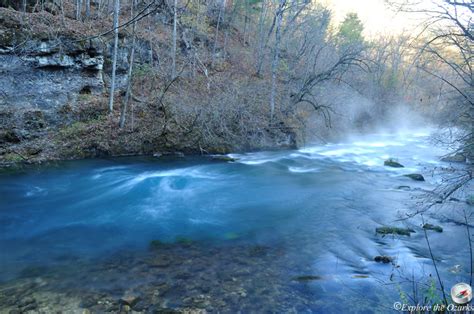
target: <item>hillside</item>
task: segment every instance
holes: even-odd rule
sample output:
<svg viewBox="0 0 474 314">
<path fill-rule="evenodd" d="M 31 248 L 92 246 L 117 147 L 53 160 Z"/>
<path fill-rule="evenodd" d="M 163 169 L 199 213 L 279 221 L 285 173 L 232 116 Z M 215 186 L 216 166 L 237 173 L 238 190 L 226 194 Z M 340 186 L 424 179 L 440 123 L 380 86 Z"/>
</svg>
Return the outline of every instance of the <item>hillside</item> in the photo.
<svg viewBox="0 0 474 314">
<path fill-rule="evenodd" d="M 169 31 L 165 26 L 155 32 L 138 31 L 136 35 L 132 103 L 127 112 L 128 120 L 123 128 L 119 127 L 120 108 L 125 94 L 132 39 L 129 29 L 120 29 L 117 74 L 118 89 L 114 96 L 116 105 L 113 112 L 109 115 L 108 106 L 113 38 L 110 32 L 103 36 L 95 36 L 110 30 L 111 26 L 107 20 L 81 22 L 67 16 L 62 17 L 44 11 L 25 14 L 8 8 L 0 8 L 1 31 L 0 51 L 2 96 L 0 107 L 1 124 L 0 135 L 0 160 L 5 165 L 14 162 L 37 162 L 46 160 L 181 152 L 186 153 L 222 153 L 238 151 L 295 147 L 297 134 L 293 131 L 291 118 L 282 119 L 270 127 L 265 125 L 267 110 L 255 105 L 266 101 L 265 92 L 267 81 L 254 75 L 249 59 L 239 54 L 230 54 L 215 63 L 207 77 L 203 74 L 204 68 L 193 69 L 194 73 L 183 73 L 173 81 L 160 64 L 165 63 L 169 50 Z M 232 30 L 227 38 L 229 47 L 241 46 L 238 32 Z M 212 48 L 209 43 L 202 42 L 199 48 L 201 55 L 209 55 Z M 209 60 L 203 59 L 202 63 L 210 67 Z"/>
</svg>

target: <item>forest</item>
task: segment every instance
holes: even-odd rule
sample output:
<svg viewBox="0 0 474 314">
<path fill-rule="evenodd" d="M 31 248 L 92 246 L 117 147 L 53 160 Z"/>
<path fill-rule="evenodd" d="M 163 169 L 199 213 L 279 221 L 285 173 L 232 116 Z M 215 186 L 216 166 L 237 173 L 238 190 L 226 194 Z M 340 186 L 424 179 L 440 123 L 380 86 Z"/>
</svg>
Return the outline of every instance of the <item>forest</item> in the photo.
<svg viewBox="0 0 474 314">
<path fill-rule="evenodd" d="M 401 310 L 398 306 L 443 306 L 469 304 L 454 300 L 451 288 L 456 283 L 473 284 L 472 232 L 474 140 L 474 3 L 470 0 L 376 0 L 388 12 L 403 19 L 397 30 L 368 28 L 359 12 L 342 10 L 340 2 L 312 0 L 0 0 L 0 225 L 6 228 L 0 232 L 0 313 L 101 312 L 185 313 L 230 312 L 253 313 L 306 312 L 327 313 Z"/>
</svg>

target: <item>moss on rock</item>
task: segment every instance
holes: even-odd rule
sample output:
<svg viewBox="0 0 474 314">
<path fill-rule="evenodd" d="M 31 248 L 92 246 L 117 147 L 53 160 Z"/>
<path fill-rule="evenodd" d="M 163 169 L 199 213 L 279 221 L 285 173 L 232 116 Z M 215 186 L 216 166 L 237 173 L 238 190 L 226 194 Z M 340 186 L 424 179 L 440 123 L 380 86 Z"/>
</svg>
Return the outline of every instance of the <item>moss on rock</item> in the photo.
<svg viewBox="0 0 474 314">
<path fill-rule="evenodd" d="M 212 156 L 212 160 L 216 161 L 231 162 L 235 162 L 239 159 L 224 155 L 215 155 L 217 156 Z"/>
<path fill-rule="evenodd" d="M 319 280 L 324 279 L 320 276 L 316 275 L 301 275 L 303 276 L 299 276 L 293 277 L 294 282 L 295 281 L 302 282 L 307 282 L 317 280 Z"/>
<path fill-rule="evenodd" d="M 385 226 L 387 227 L 380 227 L 376 228 L 376 233 L 384 235 L 390 234 L 394 234 L 401 235 L 409 236 L 412 234 L 410 233 L 415 233 L 415 231 L 409 228 L 405 228 L 393 227 Z"/>
<path fill-rule="evenodd" d="M 430 223 L 426 223 L 421 227 L 424 229 L 428 230 L 432 230 L 440 233 L 443 232 L 443 228 L 441 226 L 429 224 Z"/>
<path fill-rule="evenodd" d="M 387 166 L 396 168 L 400 168 L 405 167 L 397 161 L 394 159 L 390 158 L 384 161 L 384 166 Z"/>
</svg>

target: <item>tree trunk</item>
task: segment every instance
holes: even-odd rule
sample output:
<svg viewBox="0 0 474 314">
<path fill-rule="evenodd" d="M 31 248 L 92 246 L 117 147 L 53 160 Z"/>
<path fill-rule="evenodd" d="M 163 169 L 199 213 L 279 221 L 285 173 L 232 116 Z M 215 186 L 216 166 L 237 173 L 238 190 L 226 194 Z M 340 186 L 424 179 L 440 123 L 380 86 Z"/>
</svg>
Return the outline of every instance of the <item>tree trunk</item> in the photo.
<svg viewBox="0 0 474 314">
<path fill-rule="evenodd" d="M 60 0 L 59 5 L 60 3 L 61 18 L 61 22 L 62 20 L 63 27 L 65 27 L 65 17 L 64 4 L 64 0 Z"/>
<path fill-rule="evenodd" d="M 128 77 L 127 88 L 125 97 L 123 105 L 121 109 L 120 123 L 118 127 L 123 128 L 125 124 L 127 107 L 129 102 L 131 98 L 132 80 L 133 69 L 136 39 L 136 21 L 134 21 L 132 28 L 132 45 L 131 49 L 129 62 Z M 131 11 L 131 17 L 133 20 L 134 14 L 134 8 L 136 5 L 136 0 L 132 0 Z"/>
<path fill-rule="evenodd" d="M 76 20 L 81 20 L 82 10 L 82 0 L 76 0 Z"/>
<path fill-rule="evenodd" d="M 99 17 L 101 17 L 101 13 L 103 4 L 102 5 L 103 0 L 98 0 L 98 2 L 96 11 L 97 17 L 101 18 Z"/>
<path fill-rule="evenodd" d="M 87 20 L 90 16 L 90 1 L 92 0 L 85 0 L 85 16 Z"/>
<path fill-rule="evenodd" d="M 272 63 L 272 77 L 271 84 L 270 107 L 270 123 L 274 122 L 273 121 L 275 108 L 276 88 L 277 70 L 278 72 L 279 57 L 281 37 L 281 27 L 283 16 L 283 8 L 285 5 L 286 0 L 281 0 L 276 14 L 275 42 L 273 58 Z"/>
<path fill-rule="evenodd" d="M 267 8 L 265 4 L 267 2 L 264 0 L 262 0 L 261 12 L 259 20 L 259 32 L 257 57 L 256 74 L 256 75 L 260 77 L 262 68 L 264 56 L 263 52 L 264 46 L 264 34 L 263 29 L 264 23 L 266 16 Z"/>
<path fill-rule="evenodd" d="M 119 22 L 120 0 L 114 0 L 114 23 L 113 21 L 114 29 L 114 41 L 113 58 L 112 71 L 111 84 L 109 100 L 109 110 L 111 114 L 113 111 L 114 96 L 115 88 L 116 66 L 117 62 L 118 44 L 118 36 L 119 28 L 118 30 Z"/>
<path fill-rule="evenodd" d="M 223 18 L 225 6 L 226 4 L 226 0 L 222 0 L 222 2 L 221 7 L 219 12 L 218 17 L 216 28 L 215 39 L 213 47 L 212 56 L 211 66 L 214 66 L 215 56 L 217 45 L 219 30 L 221 18 Z"/>
</svg>

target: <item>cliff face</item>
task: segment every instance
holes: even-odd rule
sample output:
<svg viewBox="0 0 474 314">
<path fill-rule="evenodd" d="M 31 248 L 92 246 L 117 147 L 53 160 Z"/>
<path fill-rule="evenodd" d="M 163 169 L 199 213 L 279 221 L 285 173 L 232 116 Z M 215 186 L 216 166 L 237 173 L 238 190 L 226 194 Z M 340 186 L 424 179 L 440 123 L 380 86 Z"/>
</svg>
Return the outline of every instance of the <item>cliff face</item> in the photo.
<svg viewBox="0 0 474 314">
<path fill-rule="evenodd" d="M 167 151 L 201 152 L 200 131 L 192 128 L 198 124 L 189 115 L 190 108 L 184 107 L 179 111 L 167 109 L 153 101 L 141 101 L 132 113 L 138 117 L 126 131 L 117 128 L 121 96 L 126 86 L 131 36 L 124 31 L 120 33 L 116 82 L 117 88 L 115 112 L 110 116 L 107 111 L 108 85 L 111 70 L 112 36 L 93 36 L 103 30 L 85 29 L 80 22 L 43 11 L 39 13 L 23 13 L 10 9 L 0 8 L 0 166 L 18 162 L 38 162 L 43 160 L 92 157 L 106 155 L 150 154 Z M 223 137 L 219 144 L 213 142 L 205 147 L 205 152 L 225 152 L 231 150 L 242 150 L 273 146 L 294 147 L 294 134 L 272 130 L 260 132 L 259 145 L 229 144 Z M 153 52 L 150 46 L 150 40 L 138 37 L 136 41 L 135 66 L 147 70 L 150 62 L 157 64 L 159 52 Z M 182 99 L 196 100 L 194 93 L 201 88 L 191 86 L 189 91 L 176 88 L 170 102 Z M 140 94 L 151 95 L 161 88 L 155 81 Z M 171 118 L 170 114 L 183 115 L 178 119 Z M 142 82 L 151 82 L 144 74 Z"/>
<path fill-rule="evenodd" d="M 26 31 L 24 21 L 13 11 L 0 8 L 0 147 L 6 160 L 28 159 L 28 155 L 41 153 L 43 147 L 34 144 L 34 140 L 45 137 L 50 131 L 65 122 L 59 114 L 65 105 L 71 104 L 82 94 L 101 94 L 104 90 L 103 72 L 104 62 L 104 44 L 98 40 L 77 41 L 73 34 L 61 34 L 53 38 L 45 32 Z M 14 146 L 24 144 L 20 151 L 15 151 Z"/>
<path fill-rule="evenodd" d="M 87 44 L 82 46 L 75 44 L 64 47 L 60 41 L 35 40 L 21 55 L 9 53 L 14 47 L 1 47 L 0 64 L 2 75 L 0 81 L 2 88 L 2 97 L 0 101 L 0 106 L 13 106 L 17 108 L 35 108 L 47 110 L 57 108 L 82 93 L 92 93 L 99 94 L 103 92 L 104 85 L 102 72 L 104 60 L 102 48 L 91 39 Z"/>
</svg>

